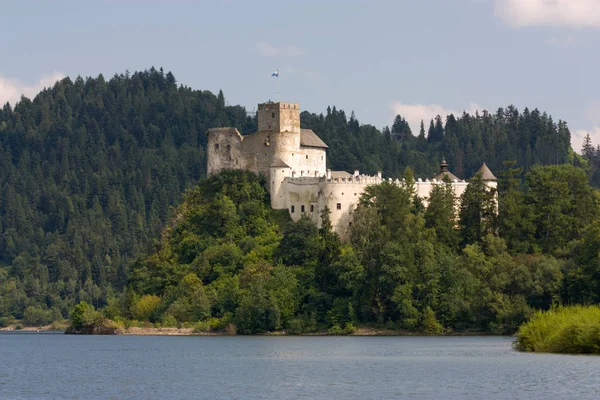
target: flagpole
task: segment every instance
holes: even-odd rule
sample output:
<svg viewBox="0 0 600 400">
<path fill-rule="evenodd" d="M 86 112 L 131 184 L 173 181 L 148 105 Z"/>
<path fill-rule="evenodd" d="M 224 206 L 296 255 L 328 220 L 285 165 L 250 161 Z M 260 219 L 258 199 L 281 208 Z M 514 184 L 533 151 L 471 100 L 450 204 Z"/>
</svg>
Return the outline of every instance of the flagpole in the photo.
<svg viewBox="0 0 600 400">
<path fill-rule="evenodd" d="M 279 69 L 277 69 L 277 102 L 279 103 L 280 99 L 279 101 L 279 92 L 280 94 L 279 89 Z"/>
</svg>

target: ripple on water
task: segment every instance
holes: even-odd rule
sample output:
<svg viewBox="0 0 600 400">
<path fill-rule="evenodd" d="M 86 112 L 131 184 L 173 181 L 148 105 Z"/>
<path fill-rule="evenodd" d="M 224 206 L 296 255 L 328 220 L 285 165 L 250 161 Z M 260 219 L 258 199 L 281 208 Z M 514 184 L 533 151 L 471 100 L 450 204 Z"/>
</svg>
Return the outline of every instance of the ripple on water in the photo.
<svg viewBox="0 0 600 400">
<path fill-rule="evenodd" d="M 503 337 L 164 337 L 38 335 L 0 334 L 0 399 L 81 399 L 134 398 L 155 399 L 172 398 L 293 399 L 297 398 L 320 399 L 544 399 L 600 399 L 600 357 L 516 353 L 511 347 L 512 339 Z"/>
</svg>

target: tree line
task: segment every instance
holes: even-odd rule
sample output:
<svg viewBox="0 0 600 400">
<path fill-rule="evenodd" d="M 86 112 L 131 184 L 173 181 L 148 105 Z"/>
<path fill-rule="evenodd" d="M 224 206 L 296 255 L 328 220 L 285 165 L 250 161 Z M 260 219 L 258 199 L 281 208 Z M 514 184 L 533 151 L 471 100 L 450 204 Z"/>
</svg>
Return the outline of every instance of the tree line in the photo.
<svg viewBox="0 0 600 400">
<path fill-rule="evenodd" d="M 400 186 L 387 182 L 366 188 L 352 217 L 348 241 L 343 242 L 331 229 L 328 209 L 323 210 L 321 229 L 306 217 L 291 223 L 285 210 L 270 210 L 264 182 L 250 172 L 230 171 L 203 180 L 188 194 L 164 234 L 156 251 L 133 265 L 125 292 L 111 300 L 104 314 L 126 325 L 145 320 L 158 326 L 193 326 L 202 331 L 223 329 L 233 323 L 239 332 L 248 334 L 282 329 L 296 334 L 328 329 L 333 333 L 350 332 L 362 325 L 399 330 L 431 333 L 464 332 L 513 333 L 534 311 L 555 305 L 599 302 L 598 249 L 600 245 L 599 199 L 582 169 L 570 165 L 535 167 L 526 174 L 525 185 L 515 184 L 516 171 L 508 165 L 496 193 L 476 174 L 459 200 L 448 181 L 434 187 L 426 209 L 416 196 L 411 170 L 405 173 L 406 184 Z"/>
<path fill-rule="evenodd" d="M 95 78 L 65 78 L 30 100 L 24 97 L 15 105 L 5 104 L 0 112 L 0 324 L 19 318 L 36 323 L 66 317 L 72 305 L 84 300 L 100 309 L 124 290 L 130 277 L 132 263 L 160 244 L 162 230 L 173 214 L 173 208 L 182 202 L 182 193 L 196 185 L 206 172 L 206 130 L 211 127 L 235 126 L 244 134 L 256 132 L 257 120 L 242 107 L 226 105 L 223 93 L 195 90 L 178 83 L 172 73 L 152 68 L 141 72 L 118 74 L 107 80 L 101 75 Z M 522 168 L 516 179 L 521 185 L 524 174 L 536 164 L 580 163 L 579 158 L 569 149 L 569 132 L 565 122 L 554 124 L 549 116 L 536 110 L 519 112 L 511 106 L 492 115 L 486 113 L 434 119 L 428 131 L 414 136 L 405 120 L 398 115 L 392 127 L 379 130 L 372 126 L 360 124 L 353 113 L 348 120 L 344 112 L 333 107 L 320 115 L 303 112 L 301 118 L 303 127 L 314 129 L 330 147 L 329 168 L 350 170 L 359 169 L 369 174 L 382 169 L 389 177 L 399 177 L 408 165 L 420 176 L 433 175 L 442 154 L 449 160 L 453 171 L 462 178 L 469 177 L 483 159 L 497 172 L 505 159 L 517 160 L 514 168 Z"/>
</svg>

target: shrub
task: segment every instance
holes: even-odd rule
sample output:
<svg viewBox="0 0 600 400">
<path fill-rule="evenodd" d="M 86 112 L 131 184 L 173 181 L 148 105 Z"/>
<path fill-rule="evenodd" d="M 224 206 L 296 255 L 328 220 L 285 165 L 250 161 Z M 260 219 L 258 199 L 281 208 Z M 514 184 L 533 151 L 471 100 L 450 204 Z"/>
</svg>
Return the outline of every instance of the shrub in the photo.
<svg viewBox="0 0 600 400">
<path fill-rule="evenodd" d="M 210 323 L 207 321 L 198 321 L 194 327 L 193 332 L 196 333 L 210 332 L 211 330 Z"/>
<path fill-rule="evenodd" d="M 131 308 L 131 313 L 134 319 L 144 321 L 150 320 L 154 315 L 160 306 L 161 300 L 160 296 L 150 295 L 143 295 L 139 300 L 135 302 Z"/>
<path fill-rule="evenodd" d="M 423 332 L 430 335 L 438 335 L 443 333 L 444 329 L 443 327 L 436 318 L 434 311 L 428 306 L 425 309 L 422 314 L 422 318 L 421 325 Z"/>
<path fill-rule="evenodd" d="M 100 313 L 95 310 L 93 306 L 85 302 L 81 302 L 74 306 L 70 313 L 71 326 L 76 329 L 80 329 L 87 326 L 93 326 L 101 321 L 102 317 Z"/>
<path fill-rule="evenodd" d="M 535 313 L 531 319 L 520 327 L 514 344 L 516 349 L 520 351 L 580 354 L 600 354 L 600 306 L 569 306 L 556 308 L 548 311 Z"/>
<path fill-rule="evenodd" d="M 236 309 L 235 316 L 235 322 L 239 331 L 243 334 L 254 334 L 274 330 L 280 328 L 280 312 L 278 308 L 265 302 L 255 302 L 252 298 L 248 298 Z"/>
<path fill-rule="evenodd" d="M 317 323 L 313 313 L 313 315 L 306 314 L 302 314 L 295 318 L 291 319 L 287 324 L 287 328 L 290 334 L 301 334 L 313 332 L 317 331 Z"/>
<path fill-rule="evenodd" d="M 0 328 L 5 327 L 12 325 L 15 321 L 13 317 L 11 316 L 7 317 L 0 317 Z"/>
<path fill-rule="evenodd" d="M 24 312 L 23 319 L 23 323 L 27 326 L 40 326 L 49 324 L 52 320 L 52 310 L 45 310 L 39 307 L 33 306 L 28 306 Z"/>
<path fill-rule="evenodd" d="M 171 315 L 167 315 L 163 316 L 162 326 L 165 327 L 174 327 L 179 328 L 179 323 L 176 319 L 176 318 Z"/>
<path fill-rule="evenodd" d="M 53 321 L 51 325 L 51 330 L 63 331 L 67 329 L 68 325 L 68 321 L 66 320 L 61 320 L 59 321 Z"/>
<path fill-rule="evenodd" d="M 337 324 L 334 325 L 328 329 L 328 334 L 331 335 L 346 335 L 351 334 L 357 330 L 357 329 L 351 322 L 347 322 L 344 326 L 344 328 Z"/>
</svg>

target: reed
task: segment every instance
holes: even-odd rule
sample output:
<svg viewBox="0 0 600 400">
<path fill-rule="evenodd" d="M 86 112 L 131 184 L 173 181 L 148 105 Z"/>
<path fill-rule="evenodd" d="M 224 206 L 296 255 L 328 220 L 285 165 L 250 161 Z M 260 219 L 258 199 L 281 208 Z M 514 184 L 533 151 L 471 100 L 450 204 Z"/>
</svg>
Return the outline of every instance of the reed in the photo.
<svg viewBox="0 0 600 400">
<path fill-rule="evenodd" d="M 600 354 L 600 309 L 599 305 L 587 306 L 572 306 L 558 307 L 545 312 L 539 311 L 527 322 L 520 326 L 515 343 L 515 348 L 520 351 L 535 352 L 581 354 Z"/>
</svg>

